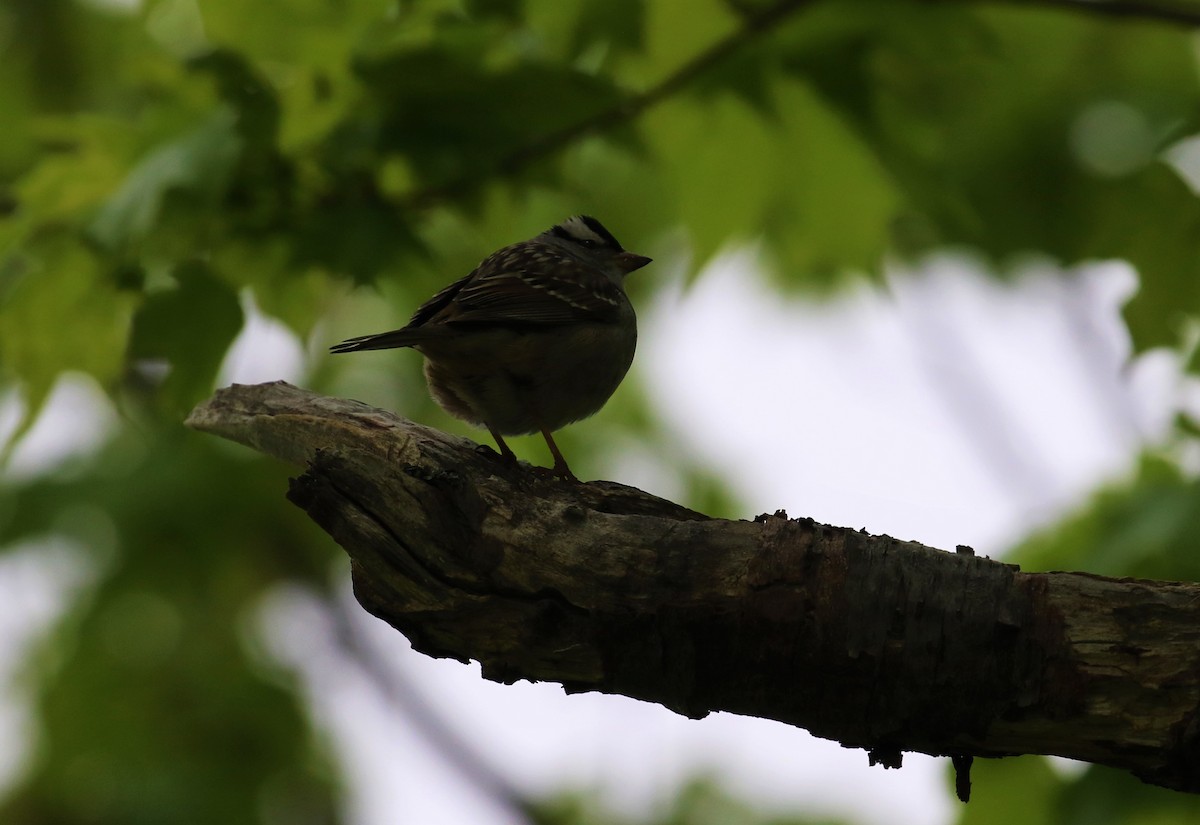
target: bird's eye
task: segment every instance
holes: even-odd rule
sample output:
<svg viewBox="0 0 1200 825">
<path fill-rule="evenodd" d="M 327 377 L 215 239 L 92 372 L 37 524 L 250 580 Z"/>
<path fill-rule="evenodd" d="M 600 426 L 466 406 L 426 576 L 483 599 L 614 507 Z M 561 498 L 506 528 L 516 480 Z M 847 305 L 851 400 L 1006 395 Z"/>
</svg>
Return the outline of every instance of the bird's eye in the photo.
<svg viewBox="0 0 1200 825">
<path fill-rule="evenodd" d="M 591 249 L 597 247 L 597 242 L 593 240 L 589 239 L 577 239 L 578 243 L 586 248 Z"/>
</svg>

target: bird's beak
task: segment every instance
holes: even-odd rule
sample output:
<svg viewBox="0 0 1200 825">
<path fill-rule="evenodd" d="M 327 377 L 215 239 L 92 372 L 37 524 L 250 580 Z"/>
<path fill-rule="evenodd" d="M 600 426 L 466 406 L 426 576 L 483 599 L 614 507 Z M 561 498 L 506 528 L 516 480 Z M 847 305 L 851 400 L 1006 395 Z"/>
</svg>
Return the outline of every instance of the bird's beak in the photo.
<svg viewBox="0 0 1200 825">
<path fill-rule="evenodd" d="M 641 268 L 650 263 L 652 259 L 648 257 L 629 252 L 622 252 L 615 256 L 619 267 L 627 274 Z"/>
</svg>

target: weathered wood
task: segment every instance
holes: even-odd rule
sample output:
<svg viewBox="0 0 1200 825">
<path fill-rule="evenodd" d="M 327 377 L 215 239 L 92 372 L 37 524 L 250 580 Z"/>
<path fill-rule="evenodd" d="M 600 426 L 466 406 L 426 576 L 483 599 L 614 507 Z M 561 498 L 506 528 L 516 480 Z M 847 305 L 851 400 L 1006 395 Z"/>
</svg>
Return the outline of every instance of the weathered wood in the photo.
<svg viewBox="0 0 1200 825">
<path fill-rule="evenodd" d="M 1127 769 L 1148 782 L 1188 792 L 1200 791 L 1197 707 L 1200 702 L 1200 586 L 1069 573 L 1024 573 L 1009 564 L 777 514 L 746 521 L 715 520 L 640 491 L 608 482 L 565 484 L 501 462 L 492 451 L 353 401 L 327 398 L 281 383 L 224 389 L 193 412 L 187 423 L 307 468 L 288 494 L 350 554 L 356 596 L 366 609 L 399 629 L 424 653 L 480 662 L 487 679 L 557 681 L 569 691 L 596 690 L 633 696 L 697 718 L 717 709 L 774 719 L 870 752 L 874 761 L 897 764 L 901 751 L 984 757 L 1028 753 L 1053 754 Z"/>
</svg>

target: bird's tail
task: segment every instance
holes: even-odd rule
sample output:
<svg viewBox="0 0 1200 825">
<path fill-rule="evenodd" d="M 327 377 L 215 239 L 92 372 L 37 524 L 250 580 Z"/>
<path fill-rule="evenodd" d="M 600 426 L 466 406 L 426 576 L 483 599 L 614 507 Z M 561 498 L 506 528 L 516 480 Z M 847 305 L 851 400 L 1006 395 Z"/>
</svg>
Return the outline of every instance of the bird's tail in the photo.
<svg viewBox="0 0 1200 825">
<path fill-rule="evenodd" d="M 413 346 L 428 340 L 429 336 L 418 330 L 406 328 L 382 333 L 351 338 L 330 347 L 330 352 L 335 354 L 359 351 L 387 349 Z"/>
</svg>

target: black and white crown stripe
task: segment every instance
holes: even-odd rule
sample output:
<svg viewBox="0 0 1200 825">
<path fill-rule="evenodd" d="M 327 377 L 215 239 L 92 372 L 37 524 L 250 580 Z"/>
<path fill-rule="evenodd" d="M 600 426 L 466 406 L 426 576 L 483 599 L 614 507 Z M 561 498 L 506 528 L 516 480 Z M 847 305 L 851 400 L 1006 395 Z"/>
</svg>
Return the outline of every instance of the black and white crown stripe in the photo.
<svg viewBox="0 0 1200 825">
<path fill-rule="evenodd" d="M 608 230 L 596 219 L 587 215 L 575 215 L 550 229 L 549 233 L 563 239 L 573 241 L 588 246 L 605 246 L 617 252 L 624 251 L 622 246 Z"/>
</svg>

